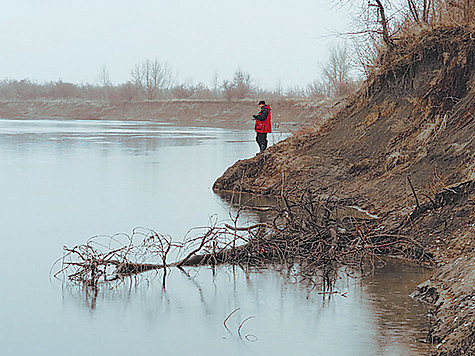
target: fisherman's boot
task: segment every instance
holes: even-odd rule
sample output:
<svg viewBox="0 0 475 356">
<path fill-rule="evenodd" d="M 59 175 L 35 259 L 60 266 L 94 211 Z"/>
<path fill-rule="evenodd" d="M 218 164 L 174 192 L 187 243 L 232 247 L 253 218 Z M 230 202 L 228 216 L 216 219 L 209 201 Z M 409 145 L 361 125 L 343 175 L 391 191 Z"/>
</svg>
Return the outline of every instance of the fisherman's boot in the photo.
<svg viewBox="0 0 475 356">
<path fill-rule="evenodd" d="M 266 147 L 265 143 L 259 143 L 260 153 L 263 153 L 265 151 Z"/>
</svg>

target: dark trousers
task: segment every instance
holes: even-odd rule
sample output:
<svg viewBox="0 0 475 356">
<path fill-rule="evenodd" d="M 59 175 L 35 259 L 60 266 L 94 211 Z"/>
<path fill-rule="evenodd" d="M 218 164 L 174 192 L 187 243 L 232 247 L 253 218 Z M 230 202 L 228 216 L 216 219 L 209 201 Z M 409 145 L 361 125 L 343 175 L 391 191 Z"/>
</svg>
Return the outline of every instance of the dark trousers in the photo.
<svg viewBox="0 0 475 356">
<path fill-rule="evenodd" d="M 268 142 L 267 139 L 267 133 L 259 133 L 259 131 L 256 135 L 256 140 L 260 149 L 260 152 L 263 152 L 267 147 Z"/>
</svg>

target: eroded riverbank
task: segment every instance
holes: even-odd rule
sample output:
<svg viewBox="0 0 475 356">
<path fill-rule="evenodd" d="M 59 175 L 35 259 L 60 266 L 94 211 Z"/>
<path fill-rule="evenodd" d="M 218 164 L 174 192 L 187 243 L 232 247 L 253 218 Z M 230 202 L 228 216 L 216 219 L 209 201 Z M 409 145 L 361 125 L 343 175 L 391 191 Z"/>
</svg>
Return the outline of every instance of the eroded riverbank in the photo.
<svg viewBox="0 0 475 356">
<path fill-rule="evenodd" d="M 474 249 L 474 131 L 475 86 L 473 29 L 453 26 L 421 32 L 409 41 L 400 43 L 397 51 L 386 53 L 385 64 L 371 75 L 358 93 L 348 100 L 348 105 L 316 132 L 304 132 L 270 148 L 265 155 L 235 162 L 214 184 L 215 191 L 244 192 L 293 198 L 296 203 L 305 191 L 312 201 L 332 200 L 334 205 L 347 206 L 356 205 L 382 218 L 372 231 L 381 231 L 383 235 L 391 239 L 378 247 L 378 253 L 394 253 L 401 258 L 408 258 L 434 264 L 438 269 L 428 287 L 422 286 L 428 293 L 427 301 L 432 301 L 434 310 L 433 329 L 427 338 L 437 344 L 436 353 L 440 355 L 471 354 L 475 352 L 475 296 L 473 267 Z M 393 243 L 401 244 L 397 252 L 386 248 Z M 313 225 L 311 215 L 308 223 L 303 222 L 306 226 Z"/>
</svg>

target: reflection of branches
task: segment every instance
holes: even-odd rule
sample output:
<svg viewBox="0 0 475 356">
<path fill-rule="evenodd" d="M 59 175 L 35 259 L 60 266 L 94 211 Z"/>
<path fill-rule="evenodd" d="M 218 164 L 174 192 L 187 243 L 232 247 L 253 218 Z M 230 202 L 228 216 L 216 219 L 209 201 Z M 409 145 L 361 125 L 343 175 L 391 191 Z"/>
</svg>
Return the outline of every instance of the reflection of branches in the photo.
<svg viewBox="0 0 475 356">
<path fill-rule="evenodd" d="M 237 329 L 237 334 L 241 340 L 246 340 L 252 342 L 258 341 L 258 337 L 256 335 L 250 334 L 242 335 L 241 330 L 246 322 L 250 320 L 251 319 L 255 318 L 255 316 L 249 316 L 242 320 L 239 325 Z M 224 326 L 226 330 L 230 333 L 232 333 L 230 329 L 229 329 L 227 325 L 227 321 L 238 311 L 240 310 L 240 308 L 236 308 L 226 317 L 223 323 Z"/>
<path fill-rule="evenodd" d="M 367 261 L 373 261 L 377 255 L 387 255 L 428 261 L 431 257 L 426 253 L 423 245 L 411 237 L 408 222 L 399 223 L 391 220 L 388 215 L 378 218 L 340 214 L 346 203 L 337 199 L 334 194 L 324 198 L 315 197 L 309 189 L 297 194 L 292 191 L 292 198 L 285 196 L 267 212 L 267 221 L 247 226 L 238 226 L 239 211 L 232 219 L 232 224 L 222 224 L 212 221 L 209 226 L 190 230 L 182 242 L 174 242 L 170 236 L 161 235 L 154 231 L 137 228 L 133 230 L 131 235 L 123 234 L 91 237 L 85 244 L 72 247 L 64 247 L 63 257 L 57 261 L 59 266 L 54 276 L 63 275 L 71 282 L 90 288 L 96 288 L 102 284 L 123 281 L 125 277 L 132 277 L 142 272 L 155 270 L 162 274 L 162 283 L 164 288 L 169 268 L 176 267 L 183 271 L 186 266 L 229 264 L 245 269 L 249 266 L 264 266 L 277 265 L 281 271 L 286 271 L 289 279 L 306 282 L 310 291 L 320 286 L 326 292 L 331 292 L 340 265 L 360 267 Z M 428 209 L 433 209 L 433 205 L 423 204 L 408 218 L 410 222 Z M 167 262 L 171 254 L 176 262 Z M 442 200 L 436 197 L 435 201 Z"/>
<path fill-rule="evenodd" d="M 225 328 L 228 332 L 231 332 L 229 328 L 228 328 L 226 323 L 230 318 L 233 314 L 239 310 L 241 309 L 239 308 L 237 308 L 233 310 L 225 319 L 223 323 L 223 324 Z"/>
<path fill-rule="evenodd" d="M 255 316 L 250 316 L 246 318 L 240 323 L 240 324 L 237 331 L 238 334 L 240 339 L 243 339 L 241 332 L 241 330 L 244 324 L 249 320 L 253 318 L 255 318 Z M 248 336 L 250 335 L 245 335 L 246 339 L 250 340 L 249 339 Z"/>
<path fill-rule="evenodd" d="M 197 290 L 202 304 L 203 305 L 206 312 L 209 313 L 209 309 L 208 304 L 204 295 L 203 290 L 198 282 L 186 271 L 181 267 L 178 267 L 181 272 L 186 276 L 188 280 L 192 282 L 194 286 Z"/>
</svg>

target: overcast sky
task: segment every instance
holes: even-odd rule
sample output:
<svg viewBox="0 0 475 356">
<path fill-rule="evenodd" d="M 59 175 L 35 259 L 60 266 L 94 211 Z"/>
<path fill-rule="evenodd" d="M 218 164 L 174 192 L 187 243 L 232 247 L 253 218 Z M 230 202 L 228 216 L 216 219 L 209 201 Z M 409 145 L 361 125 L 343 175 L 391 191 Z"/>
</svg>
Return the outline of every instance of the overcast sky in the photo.
<svg viewBox="0 0 475 356">
<path fill-rule="evenodd" d="M 263 87 L 274 88 L 279 80 L 284 87 L 299 85 L 303 86 L 319 76 L 319 63 L 325 61 L 328 55 L 328 45 L 336 39 L 327 36 L 335 30 L 345 30 L 348 22 L 342 10 L 333 6 L 331 0 L 295 0 L 291 1 L 253 0 L 134 0 L 17 0 L 0 2 L 0 78 L 20 79 L 27 78 L 39 81 L 61 80 L 79 83 L 98 82 L 103 65 L 107 66 L 113 83 L 127 82 L 133 65 L 148 58 L 168 63 L 182 81 L 203 82 L 210 85 L 214 73 L 218 73 L 219 80 L 230 78 L 238 67 L 247 72 Z"/>
</svg>

